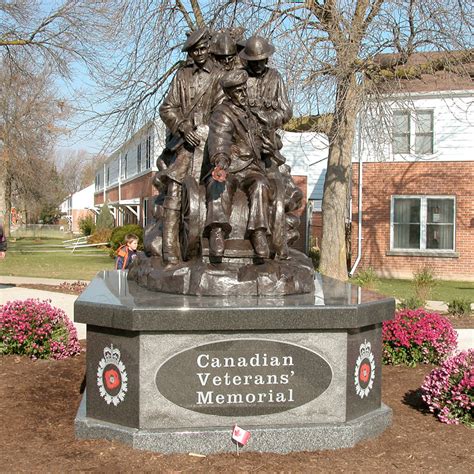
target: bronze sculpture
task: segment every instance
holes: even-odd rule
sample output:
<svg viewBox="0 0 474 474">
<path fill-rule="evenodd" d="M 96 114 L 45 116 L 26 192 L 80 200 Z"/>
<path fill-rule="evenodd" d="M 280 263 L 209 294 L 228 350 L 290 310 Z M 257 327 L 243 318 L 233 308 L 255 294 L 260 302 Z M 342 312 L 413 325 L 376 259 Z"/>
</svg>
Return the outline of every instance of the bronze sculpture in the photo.
<svg viewBox="0 0 474 474">
<path fill-rule="evenodd" d="M 293 212 L 301 206 L 303 195 L 292 180 L 289 168 L 280 152 L 282 143 L 277 130 L 291 117 L 292 111 L 281 75 L 266 64 L 275 49 L 265 38 L 252 36 L 239 48 L 230 34 L 221 31 L 212 40 L 213 61 L 209 56 L 210 34 L 206 29 L 191 33 L 183 47 L 190 59 L 176 73 L 159 113 L 169 130 L 165 149 L 157 161 L 158 170 L 153 182 L 160 192 L 156 202 L 154 220 L 145 230 L 145 252 L 130 269 L 129 278 L 150 289 L 174 293 L 205 295 L 278 295 L 312 292 L 314 287 L 312 261 L 303 254 L 288 246 L 298 238 L 299 217 Z M 232 60 L 232 56 L 238 48 L 241 62 Z"/>
<path fill-rule="evenodd" d="M 163 258 L 166 263 L 176 264 L 180 259 L 176 237 L 179 231 L 179 225 L 181 201 L 181 185 L 184 177 L 193 171 L 194 159 L 194 151 L 205 138 L 199 132 L 198 128 L 208 123 L 209 117 L 213 106 L 220 100 L 216 68 L 209 56 L 209 34 L 207 29 L 202 29 L 194 32 L 189 36 L 181 51 L 188 53 L 192 60 L 177 72 L 172 82 L 168 93 L 160 107 L 160 116 L 169 131 L 166 146 L 166 160 L 162 160 L 161 169 L 157 177 L 167 188 L 166 195 L 163 206 L 164 210 L 163 229 Z"/>
<path fill-rule="evenodd" d="M 228 236 L 232 229 L 230 221 L 233 200 L 237 187 L 244 191 L 249 201 L 249 213 L 246 230 L 258 257 L 268 258 L 270 254 L 267 237 L 270 230 L 268 213 L 271 190 L 269 181 L 265 173 L 265 158 L 269 151 L 265 147 L 264 143 L 256 132 L 257 125 L 255 115 L 248 113 L 246 83 L 249 75 L 243 70 L 237 70 L 224 75 L 220 83 L 227 97 L 211 115 L 208 145 L 210 162 L 220 171 L 226 172 L 226 176 L 221 181 L 214 171 L 207 181 L 207 213 L 205 233 L 209 232 L 210 253 L 214 256 L 223 256 L 225 247 L 224 238 Z"/>
<path fill-rule="evenodd" d="M 229 71 L 235 68 L 236 62 L 237 48 L 236 44 L 230 34 L 223 32 L 216 35 L 213 41 L 211 48 L 211 52 L 221 67 L 225 70 Z"/>
</svg>

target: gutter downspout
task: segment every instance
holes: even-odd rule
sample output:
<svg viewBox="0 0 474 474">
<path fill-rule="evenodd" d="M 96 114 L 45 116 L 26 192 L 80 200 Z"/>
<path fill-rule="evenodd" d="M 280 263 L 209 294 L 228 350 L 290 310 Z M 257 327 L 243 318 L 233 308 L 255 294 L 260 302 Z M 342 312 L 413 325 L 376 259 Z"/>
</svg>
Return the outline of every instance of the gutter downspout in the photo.
<svg viewBox="0 0 474 474">
<path fill-rule="evenodd" d="M 361 134 L 360 127 L 359 125 L 358 136 L 358 159 L 359 163 L 358 176 L 359 183 L 358 184 L 358 234 L 357 257 L 352 268 L 349 273 L 349 277 L 353 276 L 361 259 L 362 255 L 362 194 L 363 172 L 362 158 L 361 147 Z"/>
<path fill-rule="evenodd" d="M 123 225 L 123 222 L 119 223 L 120 217 L 122 215 L 121 210 L 121 191 L 122 169 L 122 151 L 119 155 L 119 162 L 118 183 L 118 205 L 115 209 L 116 217 L 116 225 Z"/>
<path fill-rule="evenodd" d="M 103 169 L 103 198 L 104 204 L 106 201 L 106 169 L 106 165 L 104 162 Z"/>
</svg>

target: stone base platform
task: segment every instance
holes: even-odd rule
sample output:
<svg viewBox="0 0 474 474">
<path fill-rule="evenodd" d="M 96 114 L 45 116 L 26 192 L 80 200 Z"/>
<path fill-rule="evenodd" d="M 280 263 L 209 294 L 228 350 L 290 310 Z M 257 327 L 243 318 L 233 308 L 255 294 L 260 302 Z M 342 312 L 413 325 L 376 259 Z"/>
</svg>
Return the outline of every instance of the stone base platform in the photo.
<svg viewBox="0 0 474 474">
<path fill-rule="evenodd" d="M 152 292 L 127 279 L 127 272 L 113 271 L 99 274 L 75 302 L 75 321 L 87 324 L 87 391 L 76 421 L 77 437 L 117 439 L 138 448 L 164 452 L 197 452 L 205 454 L 232 451 L 237 447 L 231 441 L 232 426 L 237 424 L 253 436 L 244 449 L 253 451 L 284 452 L 352 447 L 359 441 L 378 435 L 390 424 L 391 412 L 381 401 L 382 366 L 382 322 L 393 317 L 395 303 L 392 299 L 319 275 L 314 276 L 314 293 L 276 297 L 208 297 Z"/>
<path fill-rule="evenodd" d="M 345 423 L 328 423 L 288 426 L 244 426 L 252 435 L 246 446 L 240 449 L 246 452 L 290 453 L 300 451 L 328 450 L 354 447 L 358 442 L 378 436 L 392 424 L 392 410 L 383 404 L 377 410 Z M 164 430 L 136 429 L 86 417 L 86 396 L 85 392 L 75 420 L 76 437 L 84 439 L 104 439 L 120 441 L 134 448 L 167 454 L 192 452 L 206 455 L 227 452 L 235 452 L 236 447 L 231 438 L 232 424 L 227 428 L 220 427 L 203 429 L 192 428 L 178 430 L 162 429 Z"/>
</svg>

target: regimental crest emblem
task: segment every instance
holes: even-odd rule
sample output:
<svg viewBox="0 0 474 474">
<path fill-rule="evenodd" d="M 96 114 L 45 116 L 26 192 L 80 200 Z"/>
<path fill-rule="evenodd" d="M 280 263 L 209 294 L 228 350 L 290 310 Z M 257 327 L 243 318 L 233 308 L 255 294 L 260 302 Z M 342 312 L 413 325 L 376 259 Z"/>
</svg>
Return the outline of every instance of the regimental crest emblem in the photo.
<svg viewBox="0 0 474 474">
<path fill-rule="evenodd" d="M 374 356 L 371 350 L 371 343 L 365 340 L 360 346 L 359 353 L 360 353 L 355 365 L 354 377 L 354 381 L 357 394 L 359 395 L 361 399 L 368 396 L 372 388 L 375 377 L 375 361 Z"/>
<path fill-rule="evenodd" d="M 99 363 L 97 373 L 97 385 L 99 389 L 100 396 L 109 404 L 117 405 L 124 400 L 128 387 L 128 378 L 125 365 L 120 359 L 121 355 L 120 350 L 111 344 L 110 347 L 105 347 L 103 351 L 104 356 Z"/>
</svg>

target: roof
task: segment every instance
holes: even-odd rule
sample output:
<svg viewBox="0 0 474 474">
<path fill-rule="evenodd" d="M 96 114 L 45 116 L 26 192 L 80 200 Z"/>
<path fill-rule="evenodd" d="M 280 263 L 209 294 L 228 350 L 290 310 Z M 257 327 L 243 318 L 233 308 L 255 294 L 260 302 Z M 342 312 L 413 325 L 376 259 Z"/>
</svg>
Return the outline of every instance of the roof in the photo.
<svg viewBox="0 0 474 474">
<path fill-rule="evenodd" d="M 381 79 L 382 89 L 387 88 L 393 90 L 394 86 L 401 91 L 414 92 L 423 92 L 474 89 L 474 49 L 465 51 L 439 51 L 414 53 L 405 58 L 400 54 L 381 54 L 374 56 L 373 62 L 377 67 L 377 79 Z M 369 77 L 373 74 L 369 73 Z"/>
</svg>

